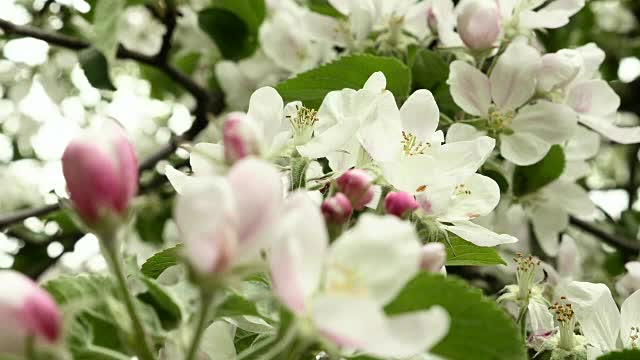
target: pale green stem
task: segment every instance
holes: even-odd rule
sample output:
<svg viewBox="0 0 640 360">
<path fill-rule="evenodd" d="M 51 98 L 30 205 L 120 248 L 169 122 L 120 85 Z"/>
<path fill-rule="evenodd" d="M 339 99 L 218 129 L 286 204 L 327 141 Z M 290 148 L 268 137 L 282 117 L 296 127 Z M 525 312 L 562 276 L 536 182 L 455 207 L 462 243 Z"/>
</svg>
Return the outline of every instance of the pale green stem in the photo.
<svg viewBox="0 0 640 360">
<path fill-rule="evenodd" d="M 526 327 L 527 323 L 528 305 L 524 303 L 519 312 L 517 322 L 519 324 L 522 337 L 525 342 L 526 342 Z"/>
<path fill-rule="evenodd" d="M 136 351 L 141 360 L 154 360 L 155 358 L 147 335 L 142 322 L 136 310 L 134 299 L 128 288 L 127 283 L 122 264 L 122 260 L 119 252 L 117 248 L 117 243 L 115 233 L 105 236 L 101 236 L 104 252 L 109 263 L 112 271 L 115 277 L 129 316 L 131 320 L 136 343 L 138 345 Z"/>
<path fill-rule="evenodd" d="M 192 360 L 196 359 L 198 351 L 206 326 L 213 298 L 213 291 L 206 289 L 202 289 L 200 299 L 200 309 L 199 309 L 196 327 L 192 341 L 187 355 L 186 360 Z"/>
<path fill-rule="evenodd" d="M 259 358 L 259 360 L 270 360 L 276 358 L 279 354 L 285 350 L 288 345 L 294 340 L 297 333 L 297 327 L 293 324 L 287 331 L 277 344 L 270 349 L 269 351 Z"/>
</svg>

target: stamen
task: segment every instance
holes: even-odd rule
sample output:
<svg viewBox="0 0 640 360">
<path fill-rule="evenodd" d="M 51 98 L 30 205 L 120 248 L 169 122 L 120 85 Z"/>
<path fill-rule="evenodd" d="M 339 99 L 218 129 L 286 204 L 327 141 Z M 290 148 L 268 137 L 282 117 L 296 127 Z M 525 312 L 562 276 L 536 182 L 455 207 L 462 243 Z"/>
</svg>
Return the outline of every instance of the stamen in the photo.
<svg viewBox="0 0 640 360">
<path fill-rule="evenodd" d="M 630 328 L 631 332 L 629 336 L 631 341 L 631 347 L 634 349 L 638 349 L 638 340 L 640 336 L 640 327 L 632 327 Z"/>
<path fill-rule="evenodd" d="M 575 347 L 574 336 L 574 331 L 576 323 L 575 314 L 570 303 L 568 302 L 566 297 L 561 297 L 559 302 L 557 302 L 549 307 L 549 310 L 554 313 L 556 321 L 559 323 L 560 332 L 560 337 L 558 347 L 570 351 Z"/>
<path fill-rule="evenodd" d="M 528 302 L 532 287 L 539 269 L 540 261 L 539 259 L 530 255 L 528 256 L 524 256 L 518 252 L 513 260 L 517 265 L 516 276 L 519 288 L 519 292 L 518 299 Z"/>
<path fill-rule="evenodd" d="M 416 135 L 402 131 L 402 138 L 401 142 L 403 146 L 403 150 L 405 154 L 411 156 L 416 155 L 423 154 L 433 145 L 429 142 L 418 141 Z"/>
<path fill-rule="evenodd" d="M 509 127 L 512 123 L 515 116 L 515 112 L 513 110 L 509 110 L 504 112 L 501 112 L 495 109 L 491 109 L 489 115 L 489 127 L 494 130 L 501 130 Z"/>
<path fill-rule="evenodd" d="M 313 132 L 313 128 L 314 124 L 318 121 L 317 114 L 316 110 L 301 106 L 296 105 L 297 112 L 295 116 L 286 115 L 294 131 L 294 141 L 297 145 L 301 145 L 307 142 L 311 137 Z"/>
</svg>

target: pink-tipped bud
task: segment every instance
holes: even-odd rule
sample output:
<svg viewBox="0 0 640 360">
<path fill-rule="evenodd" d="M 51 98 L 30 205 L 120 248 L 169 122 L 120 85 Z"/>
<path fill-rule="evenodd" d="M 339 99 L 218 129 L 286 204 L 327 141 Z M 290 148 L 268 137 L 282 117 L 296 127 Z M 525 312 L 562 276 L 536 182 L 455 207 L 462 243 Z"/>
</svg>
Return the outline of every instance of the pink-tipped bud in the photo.
<svg viewBox="0 0 640 360">
<path fill-rule="evenodd" d="M 412 194 L 405 192 L 389 192 L 385 198 L 384 204 L 386 212 L 395 216 L 402 217 L 408 213 L 410 213 L 419 208 L 419 205 L 415 198 Z"/>
<path fill-rule="evenodd" d="M 259 132 L 254 121 L 249 118 L 247 114 L 239 112 L 233 112 L 226 117 L 223 126 L 223 139 L 224 145 L 225 161 L 230 165 L 250 155 L 259 155 L 260 151 L 260 143 Z"/>
<path fill-rule="evenodd" d="M 123 129 L 113 121 L 107 120 L 97 126 L 85 131 L 78 137 L 71 141 L 65 150 L 62 159 L 63 172 L 71 200 L 78 214 L 88 226 L 94 226 L 107 219 L 111 220 L 124 217 L 130 204 L 138 189 L 138 162 L 133 145 L 129 141 Z"/>
<path fill-rule="evenodd" d="M 372 185 L 372 180 L 368 173 L 360 169 L 350 169 L 339 177 L 336 182 L 339 191 L 343 193 L 351 202 L 354 209 L 361 210 L 372 200 L 375 194 Z"/>
<path fill-rule="evenodd" d="M 431 242 L 433 243 L 428 243 L 422 247 L 421 252 L 421 268 L 426 271 L 431 272 L 440 272 L 445 263 L 446 257 L 446 251 L 443 243 L 435 242 Z"/>
<path fill-rule="evenodd" d="M 32 336 L 51 344 L 58 342 L 62 334 L 62 318 L 61 313 L 55 301 L 49 294 L 30 279 L 18 272 L 11 270 L 2 270 L 0 274 L 0 314 L 4 325 L 0 326 L 0 353 L 19 353 L 24 350 L 27 337 Z"/>
<path fill-rule="evenodd" d="M 343 224 L 348 220 L 352 213 L 353 209 L 350 200 L 342 193 L 337 193 L 332 197 L 327 199 L 322 203 L 321 207 L 321 211 L 327 223 L 334 224 Z"/>
<path fill-rule="evenodd" d="M 487 0 L 474 0 L 467 3 L 462 9 L 457 18 L 457 29 L 460 36 L 466 46 L 474 50 L 483 50 L 491 48 L 498 39 L 501 31 L 501 18 L 497 7 L 494 3 Z"/>
</svg>

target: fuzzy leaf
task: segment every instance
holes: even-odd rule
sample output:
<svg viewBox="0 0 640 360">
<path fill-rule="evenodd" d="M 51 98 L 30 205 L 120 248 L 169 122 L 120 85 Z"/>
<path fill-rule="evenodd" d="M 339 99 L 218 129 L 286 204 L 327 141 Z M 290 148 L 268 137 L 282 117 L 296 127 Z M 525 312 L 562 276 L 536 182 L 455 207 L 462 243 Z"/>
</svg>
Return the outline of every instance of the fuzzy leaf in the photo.
<svg viewBox="0 0 640 360">
<path fill-rule="evenodd" d="M 565 157 L 561 146 L 554 144 L 543 159 L 536 163 L 528 166 L 520 166 L 516 167 L 513 177 L 513 193 L 517 196 L 521 196 L 532 193 L 547 185 L 560 177 L 564 170 L 565 164 Z"/>
<path fill-rule="evenodd" d="M 156 279 L 167 269 L 178 264 L 183 245 L 180 244 L 159 252 L 149 258 L 141 267 L 141 272 L 146 276 L 152 279 Z"/>
<path fill-rule="evenodd" d="M 506 264 L 502 258 L 499 255 L 496 249 L 492 247 L 480 247 L 457 236 L 451 236 L 450 234 L 449 239 L 450 245 L 445 242 L 447 257 L 446 266 L 471 266 L 494 265 Z"/>
</svg>

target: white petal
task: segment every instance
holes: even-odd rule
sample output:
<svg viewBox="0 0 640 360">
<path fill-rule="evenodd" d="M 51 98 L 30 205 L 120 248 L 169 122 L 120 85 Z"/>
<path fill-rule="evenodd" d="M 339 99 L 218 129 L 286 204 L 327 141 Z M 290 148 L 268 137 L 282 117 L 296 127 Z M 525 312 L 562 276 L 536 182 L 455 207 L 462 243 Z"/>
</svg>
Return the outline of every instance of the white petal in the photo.
<svg viewBox="0 0 640 360">
<path fill-rule="evenodd" d="M 193 148 L 190 155 L 190 163 L 192 170 L 195 175 L 222 175 L 225 169 L 224 156 L 224 148 L 222 144 L 206 143 L 198 143 Z"/>
<path fill-rule="evenodd" d="M 215 321 L 204 332 L 200 350 L 207 355 L 209 360 L 228 360 L 235 359 L 236 355 L 236 351 L 234 343 L 235 330 L 235 326 L 225 321 Z"/>
<path fill-rule="evenodd" d="M 236 209 L 232 196 L 232 191 L 229 183 L 224 178 L 216 177 L 194 178 L 188 182 L 177 197 L 174 213 L 174 218 L 181 235 L 181 239 L 185 245 L 185 252 L 190 262 L 198 271 L 206 273 L 215 270 L 219 260 L 223 255 L 224 248 L 233 246 L 235 242 L 235 225 L 237 220 Z"/>
<path fill-rule="evenodd" d="M 576 132 L 578 116 L 569 106 L 548 102 L 550 101 L 541 100 L 534 104 L 525 107 L 520 110 L 514 119 L 511 128 L 517 133 L 530 133 L 544 140 L 550 144 L 559 144 L 567 140 Z"/>
<path fill-rule="evenodd" d="M 559 233 L 563 231 L 568 227 L 569 221 L 568 215 L 563 207 L 552 204 L 543 204 L 532 209 L 531 214 L 533 229 L 539 244 L 546 254 L 554 257 L 558 252 Z"/>
<path fill-rule="evenodd" d="M 620 105 L 620 98 L 605 80 L 590 80 L 578 84 L 572 87 L 567 94 L 567 104 L 580 114 L 598 116 L 607 116 L 617 111 Z"/>
<path fill-rule="evenodd" d="M 446 142 L 450 143 L 462 141 L 468 141 L 473 140 L 481 136 L 487 135 L 484 132 L 477 129 L 473 126 L 468 124 L 459 123 L 455 123 L 448 128 L 446 135 Z"/>
<path fill-rule="evenodd" d="M 500 110 L 513 110 L 524 104 L 534 94 L 536 86 L 536 74 L 541 63 L 541 57 L 536 49 L 523 42 L 518 41 L 511 44 L 500 57 L 490 77 L 491 91 L 492 98 Z"/>
<path fill-rule="evenodd" d="M 508 160 L 519 166 L 531 165 L 541 160 L 547 153 L 551 147 L 551 144 L 544 140 L 536 136 L 529 133 L 515 133 L 511 135 L 501 135 L 500 138 L 501 141 L 500 148 L 501 155 Z"/>
<path fill-rule="evenodd" d="M 283 196 L 281 174 L 270 164 L 260 160 L 250 158 L 236 163 L 227 175 L 234 197 L 238 216 L 237 223 L 239 247 L 239 255 L 249 260 L 254 256 L 256 251 L 274 236 L 275 227 L 282 201 Z"/>
<path fill-rule="evenodd" d="M 462 187 L 456 190 L 447 210 L 445 214 L 439 217 L 450 221 L 469 220 L 489 214 L 497 205 L 500 199 L 500 190 L 498 184 L 492 179 L 486 176 L 478 174 L 474 174 L 462 183 Z"/>
<path fill-rule="evenodd" d="M 621 323 L 620 314 L 610 291 L 606 285 L 574 281 L 565 288 L 562 295 L 566 296 L 572 305 L 583 333 L 588 343 L 598 348 L 608 351 L 616 349 Z"/>
<path fill-rule="evenodd" d="M 567 160 L 585 160 L 594 157 L 598 152 L 600 145 L 600 136 L 596 133 L 582 126 L 578 126 L 573 136 L 569 140 L 564 148 L 565 156 Z"/>
<path fill-rule="evenodd" d="M 532 331 L 534 335 L 539 335 L 547 333 L 554 330 L 554 320 L 553 316 L 549 310 L 547 305 L 541 303 L 536 301 L 530 301 L 528 307 L 529 315 L 529 319 Z"/>
<path fill-rule="evenodd" d="M 578 119 L 581 123 L 591 128 L 612 141 L 622 144 L 632 144 L 640 142 L 640 126 L 630 127 L 619 127 L 615 125 L 611 119 L 599 116 L 589 116 L 583 115 Z M 618 114 L 612 114 L 613 118 Z"/>
<path fill-rule="evenodd" d="M 254 92 L 251 96 L 248 113 L 249 117 L 256 121 L 256 122 L 263 132 L 265 141 L 269 146 L 272 142 L 274 137 L 279 131 L 281 127 L 283 118 L 283 110 L 284 104 L 282 98 L 274 88 L 270 87 L 262 87 Z"/>
<path fill-rule="evenodd" d="M 447 225 L 441 225 L 447 230 L 457 235 L 461 238 L 479 246 L 490 247 L 505 244 L 515 243 L 519 239 L 507 234 L 498 234 L 490 230 L 469 221 L 454 221 L 451 226 Z"/>
<path fill-rule="evenodd" d="M 543 188 L 544 196 L 555 206 L 565 209 L 571 214 L 580 217 L 590 217 L 596 210 L 595 206 L 591 200 L 587 192 L 580 186 L 573 182 L 559 181 L 555 181 Z"/>
<path fill-rule="evenodd" d="M 566 277 L 572 277 L 578 274 L 579 267 L 577 246 L 573 238 L 567 235 L 563 235 L 558 252 L 557 263 L 558 271 L 561 276 Z"/>
<path fill-rule="evenodd" d="M 393 94 L 389 91 L 385 91 L 384 95 L 379 98 L 375 112 L 370 118 L 365 120 L 358 132 L 358 137 L 363 147 L 371 156 L 375 161 L 391 161 L 397 159 L 402 149 L 401 137 L 402 129 L 400 117 L 400 113 L 397 107 Z"/>
<path fill-rule="evenodd" d="M 621 328 L 620 337 L 625 345 L 626 348 L 631 348 L 633 342 L 637 345 L 637 341 L 631 341 L 631 335 L 637 335 L 637 331 L 631 331 L 631 327 L 638 327 L 640 324 L 640 290 L 630 295 L 624 302 L 621 307 Z"/>
<path fill-rule="evenodd" d="M 584 0 L 557 0 L 539 11 L 524 10 L 520 15 L 520 23 L 523 27 L 531 29 L 546 28 L 553 29 L 562 27 L 569 23 L 569 18 L 581 9 L 584 5 Z"/>
<path fill-rule="evenodd" d="M 591 168 L 589 164 L 585 161 L 581 160 L 569 160 L 565 162 L 565 167 L 562 174 L 560 178 L 561 181 L 575 182 L 580 179 L 587 176 L 591 173 Z"/>
<path fill-rule="evenodd" d="M 594 43 L 590 43 L 574 49 L 579 53 L 583 63 L 581 71 L 579 78 L 586 80 L 590 80 L 597 76 L 598 70 L 604 61 L 606 56 L 605 52 L 601 49 Z"/>
<path fill-rule="evenodd" d="M 341 173 L 353 167 L 358 165 L 361 158 L 367 155 L 357 139 L 354 138 L 346 144 L 341 147 L 340 150 L 334 151 L 326 155 L 330 168 L 337 173 Z"/>
<path fill-rule="evenodd" d="M 573 50 L 566 50 L 555 53 L 545 54 L 542 58 L 542 64 L 538 71 L 538 89 L 543 92 L 547 92 L 553 89 L 562 88 L 575 78 L 580 72 L 582 64 L 582 60 L 577 51 Z"/>
<path fill-rule="evenodd" d="M 402 121 L 402 127 L 404 131 L 414 134 L 420 140 L 431 139 L 437 128 L 439 120 L 439 110 L 433 96 L 430 91 L 422 89 L 416 91 L 405 101 L 400 110 L 400 114 Z"/>
<path fill-rule="evenodd" d="M 381 93 L 385 90 L 386 86 L 386 79 L 384 75 L 385 74 L 380 71 L 373 73 L 368 79 L 363 86 L 363 89 L 376 93 Z"/>
<path fill-rule="evenodd" d="M 313 318 L 316 325 L 324 335 L 342 348 L 359 350 L 371 355 L 387 358 L 405 358 L 420 354 L 426 351 L 445 336 L 449 327 L 449 318 L 446 312 L 440 307 L 434 307 L 429 310 L 387 317 L 376 303 L 368 299 L 333 296 L 321 296 L 314 304 Z"/>
<path fill-rule="evenodd" d="M 331 246 L 325 282 L 326 292 L 340 292 L 367 293 L 383 305 L 393 299 L 402 288 L 419 270 L 420 248 L 416 232 L 412 225 L 393 216 L 378 216 L 364 213 L 359 219 L 357 224 L 351 229 L 341 235 Z M 379 271 L 381 262 L 387 264 L 384 271 Z"/>
<path fill-rule="evenodd" d="M 297 314 L 301 314 L 305 311 L 307 299 L 319 288 L 321 274 L 328 245 L 328 238 L 324 220 L 318 206 L 303 192 L 297 192 L 290 195 L 285 204 L 283 217 L 283 228 L 282 233 L 272 245 L 269 257 L 274 292 L 289 308 Z"/>
<path fill-rule="evenodd" d="M 450 64 L 450 74 L 447 82 L 450 86 L 451 94 L 456 104 L 469 114 L 479 116 L 487 116 L 491 102 L 491 88 L 489 80 L 486 75 L 466 62 L 457 60 Z"/>
<path fill-rule="evenodd" d="M 169 165 L 166 165 L 164 171 L 165 169 L 165 175 L 177 193 L 180 194 L 191 179 L 191 177 Z"/>
<path fill-rule="evenodd" d="M 418 191 L 416 193 L 416 199 L 419 204 L 422 211 L 429 216 L 441 216 L 447 213 L 454 194 L 455 187 L 454 183 L 449 183 L 442 178 L 441 181 L 428 184 L 424 190 Z"/>
<path fill-rule="evenodd" d="M 317 115 L 318 121 L 315 126 L 316 135 L 320 134 L 337 123 L 342 122 L 349 111 L 351 104 L 356 93 L 356 91 L 352 89 L 345 89 L 337 91 L 332 91 L 327 94 L 319 108 Z"/>
<path fill-rule="evenodd" d="M 355 118 L 347 118 L 342 121 L 337 123 L 322 133 L 312 138 L 307 144 L 296 147 L 302 156 L 314 159 L 325 157 L 328 154 L 335 151 L 343 151 L 347 150 L 349 144 L 352 144 L 357 131 L 360 126 L 359 120 Z"/>
</svg>

